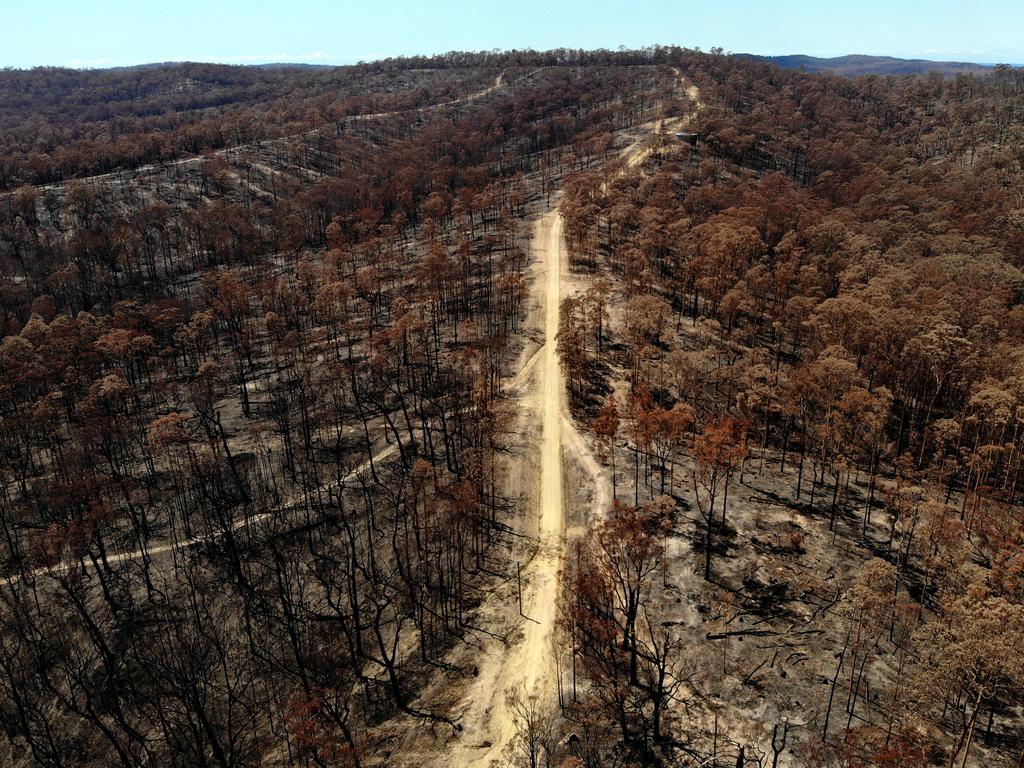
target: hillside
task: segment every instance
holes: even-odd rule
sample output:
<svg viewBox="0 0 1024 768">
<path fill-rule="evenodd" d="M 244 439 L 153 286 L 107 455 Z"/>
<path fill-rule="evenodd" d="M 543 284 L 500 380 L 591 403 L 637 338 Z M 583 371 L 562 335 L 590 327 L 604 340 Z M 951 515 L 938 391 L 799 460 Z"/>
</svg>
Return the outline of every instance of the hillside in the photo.
<svg viewBox="0 0 1024 768">
<path fill-rule="evenodd" d="M 449 69 L 433 68 L 390 67 L 385 64 L 342 67 L 239 66 L 181 63 L 103 70 L 42 69 L 0 71 L 0 156 L 0 190 L 25 183 L 42 184 L 174 160 L 253 141 L 290 135 L 352 115 L 418 107 L 455 98 L 465 89 L 480 89 L 498 74 L 488 67 Z"/>
<path fill-rule="evenodd" d="M 185 64 L 84 72 L 56 69 L 0 72 L 0 583 L 0 765 L 16 768 L 370 768 L 698 768 L 1012 768 L 1024 749 L 1024 71 L 1003 69 L 948 78 L 840 78 L 742 57 L 655 46 L 644 50 L 451 53 L 348 67 L 227 67 Z"/>
</svg>

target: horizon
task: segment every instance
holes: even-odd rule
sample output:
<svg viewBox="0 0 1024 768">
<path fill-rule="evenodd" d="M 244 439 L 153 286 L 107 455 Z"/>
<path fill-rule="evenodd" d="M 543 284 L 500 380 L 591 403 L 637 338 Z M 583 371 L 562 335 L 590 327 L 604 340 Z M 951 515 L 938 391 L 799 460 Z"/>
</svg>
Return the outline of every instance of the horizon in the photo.
<svg viewBox="0 0 1024 768">
<path fill-rule="evenodd" d="M 327 68 L 356 66 L 391 60 L 424 56 L 428 58 L 440 56 L 450 53 L 475 53 L 470 49 L 453 49 L 427 54 L 398 54 L 343 63 L 323 63 L 285 59 L 247 62 L 224 61 L 210 58 L 144 61 L 132 64 L 68 65 L 54 64 L 40 64 L 23 67 L 0 65 L 0 71 L 28 71 L 39 68 L 53 68 L 80 71 L 98 71 L 193 64 L 206 64 L 248 67 L 266 67 L 281 66 Z M 938 64 L 960 64 L 994 68 L 1001 65 L 1017 68 L 1024 67 L 1024 61 L 981 61 L 969 59 L 932 58 L 922 57 L 906 57 L 880 53 L 867 54 L 855 52 L 843 53 L 830 56 L 818 56 L 801 52 L 779 53 L 758 53 L 747 51 L 732 51 L 723 49 L 723 56 L 749 56 L 770 59 L 805 57 L 822 61 L 830 61 L 853 57 L 888 59 L 896 61 L 920 61 Z M 487 49 L 500 54 L 509 53 L 518 50 L 531 50 L 542 52 L 549 49 L 510 48 L 506 49 Z M 638 50 L 663 44 L 653 43 L 648 46 L 624 50 Z M 711 49 L 691 48 L 699 52 L 710 53 Z M 600 50 L 600 48 L 582 50 Z"/>
<path fill-rule="evenodd" d="M 989 65 L 1024 62 L 1024 44 L 1014 32 L 1024 26 L 1024 8 L 1007 0 L 984 0 L 971 4 L 958 0 L 909 0 L 895 9 L 883 0 L 822 8 L 813 0 L 789 0 L 783 3 L 740 0 L 723 9 L 659 0 L 628 7 L 608 0 L 586 3 L 577 0 L 551 5 L 532 0 L 510 7 L 482 8 L 465 0 L 444 0 L 427 5 L 398 0 L 383 7 L 309 0 L 287 13 L 271 2 L 226 0 L 213 9 L 198 0 L 182 0 L 172 8 L 125 3 L 121 0 L 98 0 L 86 7 L 68 0 L 53 0 L 42 14 L 38 6 L 0 8 L 0 29 L 8 31 L 7 40 L 0 34 L 0 67 L 24 69 L 41 66 L 99 69 L 177 62 L 253 65 L 278 64 L 348 65 L 404 56 L 431 56 L 453 51 L 641 48 L 656 44 L 768 56 L 806 55 L 822 58 L 861 55 Z M 652 20 L 660 31 L 660 42 L 649 39 Z"/>
</svg>

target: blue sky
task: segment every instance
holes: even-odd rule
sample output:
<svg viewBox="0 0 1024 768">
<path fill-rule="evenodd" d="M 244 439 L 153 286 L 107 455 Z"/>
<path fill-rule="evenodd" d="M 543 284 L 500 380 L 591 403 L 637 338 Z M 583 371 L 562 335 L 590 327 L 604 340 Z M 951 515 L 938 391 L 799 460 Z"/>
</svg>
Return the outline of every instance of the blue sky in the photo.
<svg viewBox="0 0 1024 768">
<path fill-rule="evenodd" d="M 157 61 L 190 60 L 254 63 L 281 61 L 341 64 L 396 55 L 499 48 L 634 47 L 657 43 L 768 54 L 804 53 L 823 56 L 858 53 L 985 62 L 1024 63 L 1024 0 L 850 0 L 841 3 L 818 0 L 662 0 L 615 2 L 604 0 L 519 0 L 500 2 L 453 0 L 290 0 L 134 0 L 0 0 L 0 66 L 60 65 L 81 67 L 126 65 Z"/>
</svg>

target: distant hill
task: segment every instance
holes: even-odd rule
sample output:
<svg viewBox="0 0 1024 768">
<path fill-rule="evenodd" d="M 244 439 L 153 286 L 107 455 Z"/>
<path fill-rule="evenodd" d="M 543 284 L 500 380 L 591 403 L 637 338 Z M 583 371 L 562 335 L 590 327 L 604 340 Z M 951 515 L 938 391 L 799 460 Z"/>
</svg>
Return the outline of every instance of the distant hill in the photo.
<svg viewBox="0 0 1024 768">
<path fill-rule="evenodd" d="M 830 71 L 844 76 L 853 77 L 870 74 L 887 75 L 923 74 L 936 71 L 948 76 L 960 73 L 985 74 L 993 69 L 993 65 L 964 62 L 936 61 L 920 59 L 903 59 L 885 56 L 849 55 L 831 58 L 822 58 L 805 55 L 761 56 L 750 54 L 737 54 L 742 57 L 766 61 L 784 68 L 799 69 L 809 72 Z"/>
</svg>

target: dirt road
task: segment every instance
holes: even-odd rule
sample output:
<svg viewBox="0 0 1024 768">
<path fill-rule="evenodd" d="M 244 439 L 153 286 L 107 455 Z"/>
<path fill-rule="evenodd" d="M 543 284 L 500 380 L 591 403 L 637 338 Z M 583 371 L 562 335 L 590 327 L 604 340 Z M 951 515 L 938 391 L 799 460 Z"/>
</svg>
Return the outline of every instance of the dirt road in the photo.
<svg viewBox="0 0 1024 768">
<path fill-rule="evenodd" d="M 528 530 L 538 538 L 538 552 L 523 569 L 523 601 L 522 636 L 502 654 L 493 654 L 481 659 L 480 674 L 466 697 L 466 709 L 462 718 L 463 732 L 443 761 L 445 766 L 486 766 L 502 760 L 506 747 L 515 734 L 515 723 L 506 703 L 507 692 L 517 690 L 525 696 L 536 696 L 543 707 L 556 707 L 556 675 L 553 639 L 557 613 L 559 574 L 564 553 L 565 516 L 563 490 L 562 442 L 563 420 L 567 417 L 566 396 L 556 350 L 564 250 L 561 218 L 556 208 L 536 221 L 531 247 L 535 262 L 536 288 L 543 307 L 538 319 L 543 331 L 543 346 L 532 356 L 515 382 L 522 393 L 521 405 L 539 420 L 541 434 L 539 479 L 531 494 L 537 505 L 536 525 Z"/>
<path fill-rule="evenodd" d="M 429 766 L 480 766 L 505 765 L 506 749 L 516 732 L 516 724 L 505 699 L 513 689 L 525 697 L 535 696 L 540 707 L 554 711 L 557 705 L 557 672 L 554 630 L 558 612 L 559 576 L 564 556 L 568 497 L 588 505 L 592 513 L 580 522 L 599 520 L 611 506 L 612 492 L 610 478 L 569 415 L 563 380 L 556 351 L 559 311 L 563 290 L 568 294 L 581 288 L 568 273 L 568 258 L 563 238 L 561 218 L 557 208 L 537 220 L 531 244 L 534 266 L 534 292 L 542 311 L 531 310 L 527 325 L 541 331 L 542 345 L 534 351 L 526 349 L 519 372 L 506 383 L 506 390 L 518 396 L 525 421 L 535 420 L 541 432 L 539 473 L 527 465 L 522 474 L 524 483 L 531 484 L 536 513 L 535 533 L 539 541 L 538 552 L 523 570 L 523 617 L 518 621 L 523 635 L 506 648 L 493 647 L 481 654 L 477 677 L 464 699 L 459 720 L 464 729 L 443 755 L 425 761 Z M 692 116 L 657 120 L 621 153 L 627 167 L 638 165 L 651 150 L 647 145 L 652 133 L 659 134 L 688 123 Z M 562 480 L 575 465 L 575 478 L 586 477 L 588 489 L 572 488 L 573 493 L 565 493 Z M 700 109 L 699 93 L 677 73 L 695 109 Z M 501 612 L 493 607 L 487 610 L 493 617 Z"/>
<path fill-rule="evenodd" d="M 628 168 L 633 168 L 641 164 L 652 152 L 651 137 L 683 130 L 691 127 L 698 113 L 704 106 L 700 99 L 699 89 L 694 84 L 688 84 L 677 68 L 675 72 L 679 80 L 679 86 L 686 94 L 691 103 L 691 109 L 685 116 L 668 118 L 657 118 L 650 133 L 643 134 L 635 141 L 624 149 L 621 156 L 625 161 Z"/>
<path fill-rule="evenodd" d="M 106 562 L 110 565 L 115 566 L 127 562 L 180 551 L 204 544 L 216 542 L 220 536 L 217 532 L 183 539 L 142 549 L 112 553 L 106 556 Z M 22 574 L 13 574 L 0 580 L 0 584 L 9 584 L 21 581 L 24 577 L 35 578 L 45 575 L 61 575 L 76 569 L 88 568 L 92 565 L 88 561 L 68 560 L 62 559 L 50 565 L 39 567 Z M 342 485 L 348 481 L 368 472 L 374 462 L 381 463 L 397 452 L 397 445 L 391 444 L 386 447 L 351 471 L 340 481 Z M 231 525 L 232 532 L 257 526 L 282 515 L 282 510 L 275 510 L 237 519 Z"/>
</svg>

